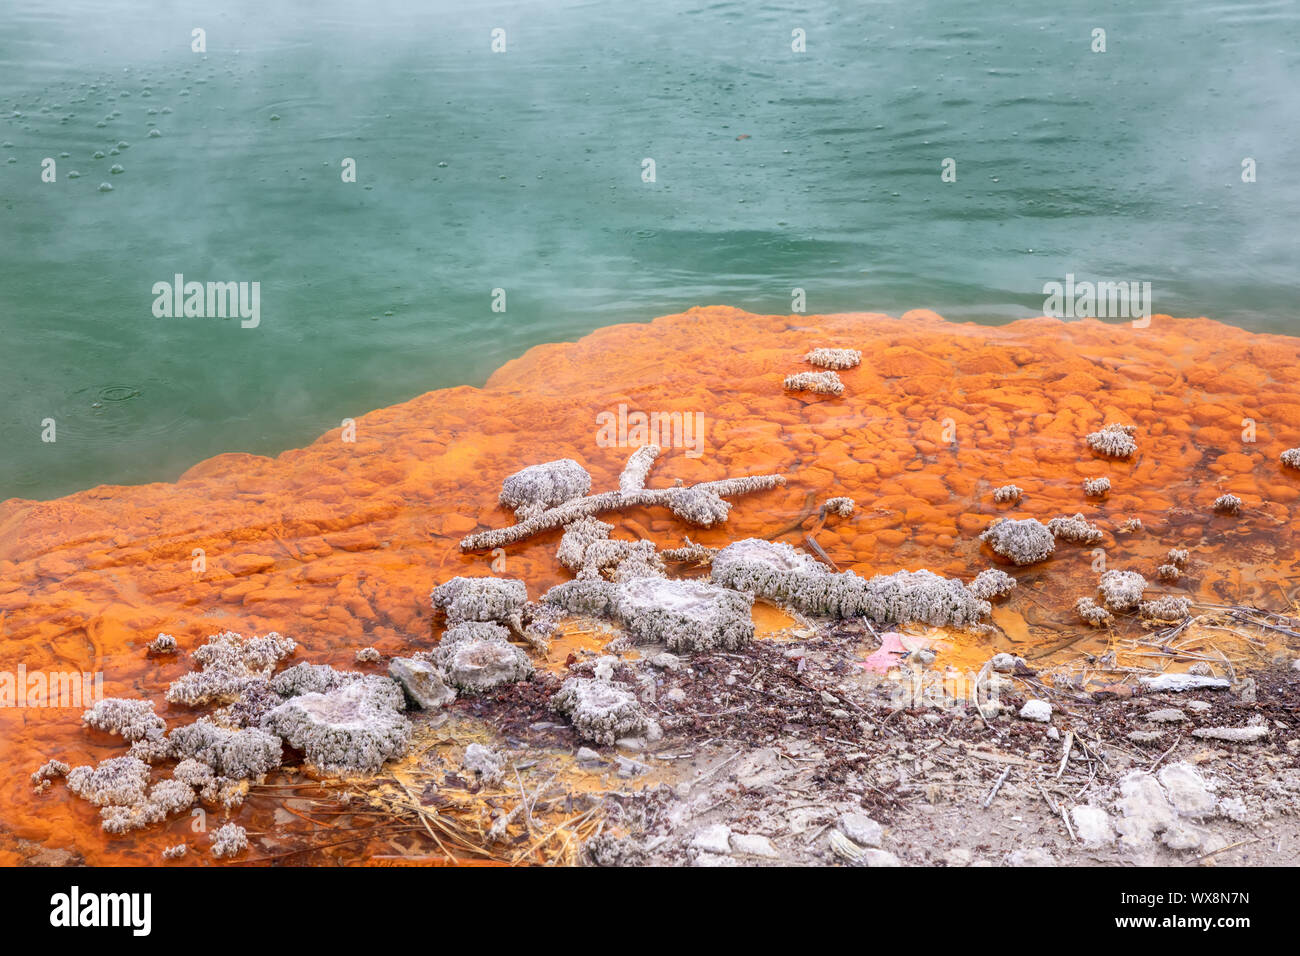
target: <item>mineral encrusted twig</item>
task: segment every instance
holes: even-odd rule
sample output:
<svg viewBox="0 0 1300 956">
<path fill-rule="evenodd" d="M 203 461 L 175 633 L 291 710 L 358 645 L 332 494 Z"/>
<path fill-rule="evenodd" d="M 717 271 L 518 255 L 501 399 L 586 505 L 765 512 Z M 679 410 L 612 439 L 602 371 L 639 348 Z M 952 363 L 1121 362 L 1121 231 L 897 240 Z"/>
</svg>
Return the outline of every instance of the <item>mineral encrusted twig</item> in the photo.
<svg viewBox="0 0 1300 956">
<path fill-rule="evenodd" d="M 214 857 L 219 858 L 233 857 L 248 847 L 246 830 L 234 823 L 229 823 L 215 830 L 211 836 L 211 852 Z"/>
<path fill-rule="evenodd" d="M 823 368 L 835 370 L 852 368 L 858 366 L 862 360 L 861 352 L 856 350 L 839 348 L 814 348 L 803 357 L 805 361 Z"/>
<path fill-rule="evenodd" d="M 823 516 L 831 514 L 844 518 L 851 517 L 855 511 L 856 505 L 852 498 L 841 496 L 828 499 L 821 507 L 820 511 Z"/>
<path fill-rule="evenodd" d="M 719 549 L 709 547 L 692 542 L 689 537 L 685 537 L 685 544 L 681 547 L 673 549 L 665 549 L 659 554 L 664 561 L 701 564 L 700 565 L 710 564 Z"/>
<path fill-rule="evenodd" d="M 648 715 L 631 691 L 622 685 L 600 679 L 573 677 L 568 679 L 551 699 L 551 707 L 568 716 L 576 731 L 584 738 L 607 745 L 619 738 L 642 735 L 648 730 L 650 722 Z"/>
<path fill-rule="evenodd" d="M 992 496 L 995 503 L 1007 503 L 1011 504 L 1019 502 L 1023 494 L 1022 489 L 1013 484 L 1009 484 L 993 489 Z"/>
<path fill-rule="evenodd" d="M 152 701 L 117 698 L 104 698 L 82 714 L 83 725 L 119 735 L 129 744 L 142 739 L 160 737 L 166 729 L 166 722 L 154 712 L 155 706 Z"/>
<path fill-rule="evenodd" d="M 836 618 L 867 617 L 882 623 L 922 622 L 936 626 L 971 626 L 991 612 L 990 605 L 973 594 L 962 582 L 948 579 L 927 570 L 905 571 L 863 579 L 851 571 L 833 573 L 810 556 L 783 543 L 745 538 L 715 554 L 712 566 L 713 583 L 754 594 L 775 603 L 790 606 L 806 613 Z"/>
<path fill-rule="evenodd" d="M 1016 579 L 1000 569 L 987 569 L 980 572 L 967 588 L 978 598 L 984 600 L 1005 595 L 1015 588 L 1017 584 Z"/>
<path fill-rule="evenodd" d="M 844 392 L 844 384 L 833 370 L 819 373 L 807 372 L 802 372 L 790 375 L 784 379 L 783 386 L 786 390 L 795 391 L 805 391 L 814 393 L 838 396 Z"/>
<path fill-rule="evenodd" d="M 1137 446 L 1134 436 L 1137 426 L 1115 423 L 1106 424 L 1100 431 L 1090 433 L 1085 437 L 1089 447 L 1100 454 L 1113 458 L 1128 459 L 1136 452 Z"/>
<path fill-rule="evenodd" d="M 1094 544 L 1103 540 L 1105 534 L 1101 529 L 1087 521 L 1083 514 L 1077 513 L 1072 516 L 1063 516 L 1051 519 L 1047 524 L 1047 528 L 1055 538 L 1082 544 Z"/>
<path fill-rule="evenodd" d="M 1116 570 L 1109 570 L 1102 574 L 1097 587 L 1107 608 L 1117 611 L 1125 611 L 1137 608 L 1142 599 L 1143 593 L 1147 586 L 1147 582 L 1144 577 L 1136 572 Z"/>
<path fill-rule="evenodd" d="M 1044 560 L 1052 554 L 1055 548 L 1055 539 L 1051 530 L 1034 518 L 1019 519 L 998 519 L 980 535 L 981 540 L 986 541 L 994 552 L 1010 559 L 1017 565 L 1023 566 Z"/>
<path fill-rule="evenodd" d="M 1188 598 L 1168 595 L 1149 602 L 1143 602 L 1139 608 L 1139 615 L 1145 619 L 1166 622 L 1175 622 L 1187 617 L 1191 603 Z"/>
<path fill-rule="evenodd" d="M 147 645 L 146 649 L 149 656 L 161 656 L 171 654 L 176 652 L 178 646 L 175 637 L 169 634 L 163 633 L 159 633 L 156 638 Z"/>
<path fill-rule="evenodd" d="M 661 452 L 660 446 L 653 444 L 648 444 L 640 447 L 630 456 L 619 478 L 619 490 L 625 493 L 632 493 L 644 489 L 646 480 L 649 472 Z"/>
<path fill-rule="evenodd" d="M 1084 621 L 1095 627 L 1100 627 L 1113 621 L 1113 615 L 1104 608 L 1096 604 L 1091 597 L 1082 597 L 1076 602 L 1075 610 Z"/>
<path fill-rule="evenodd" d="M 1092 497 L 1103 497 L 1110 491 L 1111 485 L 1109 478 L 1105 476 L 1093 479 L 1085 479 L 1083 483 L 1083 489 L 1085 496 Z"/>
<path fill-rule="evenodd" d="M 517 519 L 521 521 L 534 517 L 547 509 L 588 494 L 591 486 L 591 477 L 582 466 L 572 459 L 560 459 L 527 467 L 507 477 L 504 482 L 499 497 L 500 503 L 515 510 Z"/>
<path fill-rule="evenodd" d="M 201 669 L 184 675 L 170 685 L 165 698 L 170 702 L 193 706 L 236 699 L 252 684 L 265 680 L 279 661 L 292 654 L 297 643 L 274 632 L 246 639 L 234 632 L 223 632 L 209 637 L 208 642 L 194 651 L 191 657 L 200 664 Z"/>
<path fill-rule="evenodd" d="M 783 475 L 758 475 L 719 480 L 665 489 L 643 489 L 636 491 L 610 491 L 573 499 L 545 510 L 513 526 L 472 534 L 462 540 L 460 546 L 463 551 L 477 551 L 501 547 L 600 513 L 636 507 L 664 506 L 690 525 L 709 527 L 726 520 L 731 506 L 726 497 L 766 490 L 786 484 Z"/>
<path fill-rule="evenodd" d="M 1225 494 L 1216 498 L 1211 508 L 1217 513 L 1232 516 L 1238 515 L 1241 510 L 1243 502 L 1240 498 L 1232 494 Z"/>
</svg>

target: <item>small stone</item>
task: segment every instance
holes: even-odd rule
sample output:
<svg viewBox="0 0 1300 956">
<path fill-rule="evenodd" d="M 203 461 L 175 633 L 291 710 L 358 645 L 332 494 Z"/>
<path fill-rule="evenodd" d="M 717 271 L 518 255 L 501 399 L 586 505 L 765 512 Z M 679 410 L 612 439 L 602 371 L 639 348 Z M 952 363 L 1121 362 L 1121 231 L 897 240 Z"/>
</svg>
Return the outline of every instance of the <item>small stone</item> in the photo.
<svg viewBox="0 0 1300 956">
<path fill-rule="evenodd" d="M 1187 709 L 1197 713 L 1204 713 L 1210 711 L 1213 706 L 1210 702 L 1199 700 L 1191 700 L 1185 705 Z"/>
<path fill-rule="evenodd" d="M 1203 739 L 1213 739 L 1236 743 L 1256 743 L 1269 736 L 1269 729 L 1261 724 L 1243 727 L 1209 727 L 1199 728 L 1193 731 L 1193 736 Z"/>
<path fill-rule="evenodd" d="M 731 833 L 730 838 L 731 850 L 737 854 L 770 858 L 777 858 L 779 853 L 768 838 L 764 835 Z"/>
<path fill-rule="evenodd" d="M 1049 722 L 1052 715 L 1051 705 L 1045 701 L 1031 698 L 1021 709 L 1019 715 L 1021 719 L 1038 722 Z"/>
<path fill-rule="evenodd" d="M 681 658 L 670 652 L 662 652 L 655 655 L 649 659 L 649 663 L 654 667 L 661 669 L 672 671 L 676 671 L 681 665 Z"/>
<path fill-rule="evenodd" d="M 971 864 L 973 857 L 972 853 L 969 849 L 962 847 L 955 847 L 949 849 L 943 854 L 943 858 L 946 865 L 952 867 L 965 867 Z"/>
<path fill-rule="evenodd" d="M 1175 708 L 1165 708 L 1149 712 L 1146 716 L 1146 719 L 1151 722 L 1158 723 L 1176 723 L 1188 720 L 1188 719 L 1182 710 Z"/>
<path fill-rule="evenodd" d="M 706 852 L 699 852 L 692 863 L 693 866 L 702 867 L 735 867 L 741 865 L 733 857 L 729 856 Z"/>
<path fill-rule="evenodd" d="M 1221 514 L 1234 516 L 1240 513 L 1243 503 L 1241 498 L 1231 494 L 1226 494 L 1217 498 L 1213 503 L 1212 507 L 1215 512 Z"/>
<path fill-rule="evenodd" d="M 580 747 L 577 752 L 575 759 L 580 763 L 593 763 L 602 761 L 600 754 L 591 748 L 585 747 Z"/>
<path fill-rule="evenodd" d="M 620 778 L 629 779 L 648 772 L 649 768 L 647 765 L 621 756 L 616 756 L 617 774 Z"/>
<path fill-rule="evenodd" d="M 1127 734 L 1126 737 L 1130 742 L 1141 745 L 1149 745 L 1157 742 L 1162 739 L 1164 735 L 1162 731 L 1143 731 L 1135 730 Z"/>
<path fill-rule="evenodd" d="M 857 812 L 850 812 L 841 816 L 837 822 L 837 826 L 842 833 L 854 842 L 863 847 L 879 847 L 883 839 L 884 832 L 881 824 L 865 814 Z"/>
<path fill-rule="evenodd" d="M 438 671 L 429 662 L 410 658 L 396 658 L 389 664 L 389 675 L 401 685 L 407 697 L 423 710 L 435 710 L 448 705 L 456 699 L 456 691 L 446 685 Z"/>
<path fill-rule="evenodd" d="M 696 849 L 707 853 L 724 854 L 730 853 L 730 828 L 724 824 L 714 824 L 703 827 L 695 832 L 692 838 L 691 846 Z"/>
<path fill-rule="evenodd" d="M 1014 851 L 1007 857 L 1007 865 L 1015 867 L 1051 867 L 1056 865 L 1056 861 L 1050 853 L 1041 848 L 1022 848 Z"/>
<path fill-rule="evenodd" d="M 501 754 L 490 748 L 477 743 L 472 743 L 466 748 L 462 762 L 465 770 L 478 776 L 484 784 L 491 785 L 497 783 L 502 779 L 505 769 L 505 759 Z"/>
<path fill-rule="evenodd" d="M 870 867 L 901 867 L 903 863 L 892 853 L 878 849 L 867 849 L 862 851 L 862 855 L 859 859 L 859 865 Z"/>
<path fill-rule="evenodd" d="M 992 670 L 1004 673 L 1014 672 L 1018 666 L 1025 667 L 1026 663 L 1023 658 L 1003 652 L 994 655 L 990 662 L 990 666 Z"/>
</svg>

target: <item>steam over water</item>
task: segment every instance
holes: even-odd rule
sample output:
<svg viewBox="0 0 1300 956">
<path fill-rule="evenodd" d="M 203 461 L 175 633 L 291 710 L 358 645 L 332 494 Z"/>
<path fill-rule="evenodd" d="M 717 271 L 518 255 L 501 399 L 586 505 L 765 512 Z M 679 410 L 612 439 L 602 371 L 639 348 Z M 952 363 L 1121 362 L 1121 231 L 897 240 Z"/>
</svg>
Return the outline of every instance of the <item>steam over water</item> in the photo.
<svg viewBox="0 0 1300 956">
<path fill-rule="evenodd" d="M 1300 12 L 1294 4 L 1154 0 L 1150 3 L 806 3 L 795 8 L 745 3 L 540 3 L 224 2 L 206 12 L 108 0 L 49 5 L 13 0 L 0 33 L 0 496 L 48 498 L 94 484 L 172 479 L 202 458 L 228 450 L 275 454 L 369 410 L 442 386 L 476 383 L 532 345 L 713 302 L 784 315 L 801 287 L 810 312 L 931 308 L 950 318 L 996 323 L 1042 313 L 1045 282 L 1081 279 L 1151 282 L 1154 312 L 1215 317 L 1253 330 L 1297 333 Z M 260 324 L 244 329 L 236 317 L 155 317 L 154 284 L 187 281 L 260 283 Z M 940 181 L 945 158 L 956 160 L 957 182 Z M 191 51 L 193 29 L 206 30 L 206 53 Z M 41 442 L 43 420 L 56 421 L 57 442 Z M 1106 30 L 1106 53 L 1091 52 L 1095 28 Z M 506 52 L 492 53 L 493 29 L 505 29 Z M 1245 158 L 1256 161 L 1257 182 L 1241 181 Z M 57 180 L 42 182 L 43 159 L 55 159 Z M 342 181 L 343 160 L 356 160 L 356 183 Z M 806 32 L 806 53 L 791 51 L 794 29 Z M 493 289 L 505 289 L 506 311 L 493 311 Z M 642 181 L 644 159 L 655 160 L 655 182 Z"/>
</svg>

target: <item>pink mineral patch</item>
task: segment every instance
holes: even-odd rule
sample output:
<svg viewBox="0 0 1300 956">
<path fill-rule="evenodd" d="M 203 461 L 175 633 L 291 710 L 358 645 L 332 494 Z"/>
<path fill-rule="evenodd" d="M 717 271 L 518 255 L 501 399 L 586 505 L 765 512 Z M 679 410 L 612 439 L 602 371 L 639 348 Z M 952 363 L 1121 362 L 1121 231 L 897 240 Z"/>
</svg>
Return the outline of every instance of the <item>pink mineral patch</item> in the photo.
<svg viewBox="0 0 1300 956">
<path fill-rule="evenodd" d="M 858 665 L 865 669 L 877 673 L 884 674 L 898 664 L 898 658 L 909 653 L 901 641 L 902 635 L 896 632 L 885 632 L 882 636 L 882 646 Z"/>
</svg>

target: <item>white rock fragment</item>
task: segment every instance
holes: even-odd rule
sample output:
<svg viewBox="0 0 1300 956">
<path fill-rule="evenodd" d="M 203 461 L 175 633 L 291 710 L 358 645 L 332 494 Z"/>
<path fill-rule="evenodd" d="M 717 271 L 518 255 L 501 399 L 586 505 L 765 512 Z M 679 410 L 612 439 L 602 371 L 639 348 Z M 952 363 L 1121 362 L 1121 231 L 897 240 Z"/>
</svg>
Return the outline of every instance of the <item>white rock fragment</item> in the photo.
<svg viewBox="0 0 1300 956">
<path fill-rule="evenodd" d="M 837 822 L 838 829 L 852 841 L 862 847 L 880 847 L 883 840 L 884 830 L 881 824 L 865 814 L 858 812 L 850 812 L 842 815 Z"/>
<path fill-rule="evenodd" d="M 1180 815 L 1194 817 L 1203 817 L 1213 812 L 1216 801 L 1205 780 L 1196 768 L 1186 763 L 1174 763 L 1162 769 L 1157 776 L 1171 804 Z"/>
<path fill-rule="evenodd" d="M 993 500 L 997 503 L 1015 503 L 1019 501 L 1023 494 L 1022 489 L 1013 484 L 1008 484 L 994 489 L 992 493 Z"/>
<path fill-rule="evenodd" d="M 1199 728 L 1193 731 L 1193 736 L 1203 739 L 1211 739 L 1237 743 L 1256 743 L 1268 737 L 1270 732 L 1267 726 L 1259 725 L 1252 725 L 1244 727 L 1209 727 Z"/>
<path fill-rule="evenodd" d="M 1156 723 L 1178 723 L 1188 720 L 1184 712 L 1177 708 L 1165 708 L 1149 712 L 1146 716 L 1146 720 Z"/>
<path fill-rule="evenodd" d="M 1049 702 L 1038 699 L 1029 699 L 1019 712 L 1020 718 L 1025 720 L 1045 723 L 1051 721 L 1052 709 Z"/>
<path fill-rule="evenodd" d="M 992 670 L 1003 673 L 1007 673 L 1014 672 L 1018 666 L 1024 667 L 1027 666 L 1023 658 L 1004 652 L 1000 652 L 992 657 L 990 661 L 990 666 Z"/>
<path fill-rule="evenodd" d="M 466 748 L 463 759 L 463 766 L 466 771 L 475 774 L 484 784 L 491 785 L 501 782 L 505 769 L 505 759 L 502 754 L 490 748 L 478 743 L 471 743 Z"/>
<path fill-rule="evenodd" d="M 902 867 L 902 863 L 895 854 L 881 849 L 866 849 L 861 851 L 861 855 L 858 860 L 858 864 L 874 868 Z"/>
<path fill-rule="evenodd" d="M 428 662 L 412 658 L 398 657 L 391 661 L 389 667 L 389 676 L 403 687 L 406 697 L 422 709 L 433 710 L 452 704 L 456 697 L 456 692 L 446 684 L 434 666 Z"/>
<path fill-rule="evenodd" d="M 1149 691 L 1159 691 L 1180 692 L 1199 689 L 1228 689 L 1231 683 L 1227 678 L 1212 677 L 1182 673 L 1167 673 L 1155 676 L 1139 678 L 1139 682 Z"/>
<path fill-rule="evenodd" d="M 1177 763 L 1164 768 L 1158 776 L 1139 770 L 1132 771 L 1119 781 L 1120 798 L 1115 804 L 1120 817 L 1115 821 L 1121 844 L 1126 850 L 1150 846 L 1157 838 L 1171 849 L 1182 850 L 1200 849 L 1211 839 L 1213 835 L 1191 821 L 1211 815 L 1215 811 L 1216 800 L 1207 783 L 1196 768 L 1186 763 Z"/>
<path fill-rule="evenodd" d="M 1052 855 L 1043 848 L 1033 847 L 1017 849 L 1009 854 L 1006 861 L 1008 866 L 1019 867 L 1051 867 L 1056 865 L 1056 861 Z"/>
<path fill-rule="evenodd" d="M 1077 836 L 1085 846 L 1096 847 L 1108 844 L 1114 841 L 1115 835 L 1109 814 L 1103 808 L 1087 805 L 1080 805 L 1071 809 L 1070 813 Z"/>
<path fill-rule="evenodd" d="M 731 850 L 730 842 L 731 832 L 729 827 L 724 824 L 713 824 L 702 827 L 694 833 L 691 842 L 692 847 L 703 852 L 722 855 L 729 854 Z"/>
<path fill-rule="evenodd" d="M 730 836 L 730 844 L 732 852 L 743 855 L 773 859 L 779 856 L 778 851 L 767 837 L 759 834 L 742 834 L 732 832 Z"/>
</svg>

